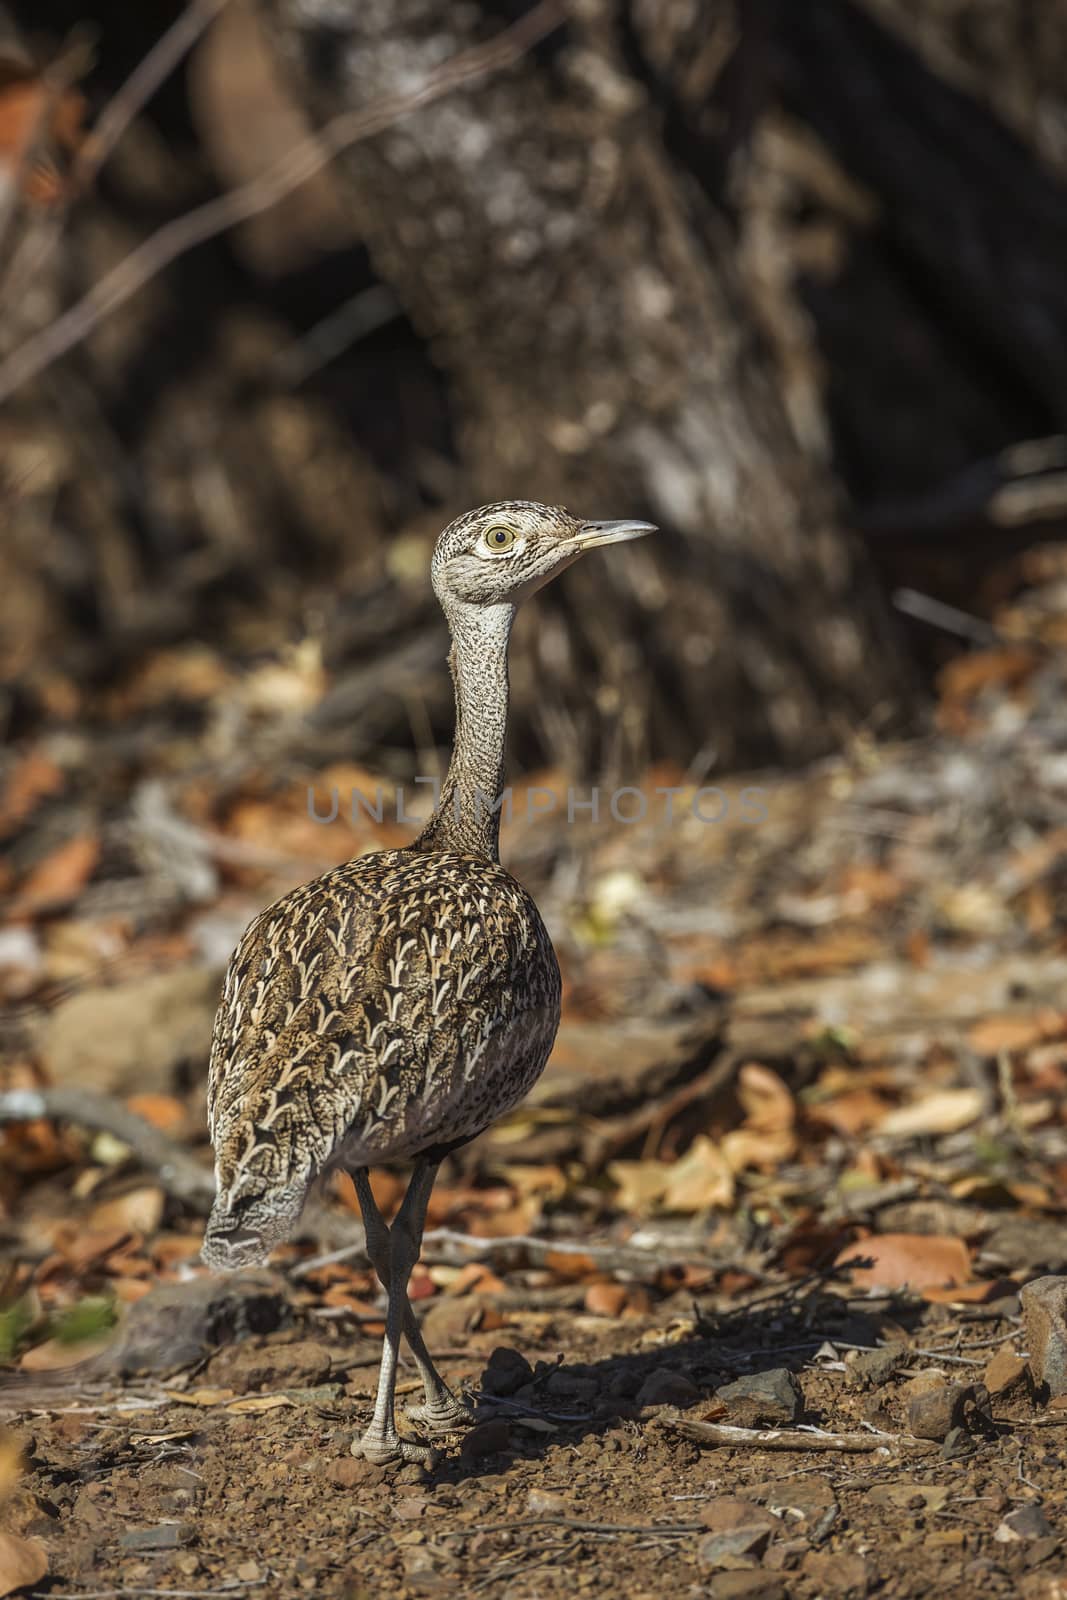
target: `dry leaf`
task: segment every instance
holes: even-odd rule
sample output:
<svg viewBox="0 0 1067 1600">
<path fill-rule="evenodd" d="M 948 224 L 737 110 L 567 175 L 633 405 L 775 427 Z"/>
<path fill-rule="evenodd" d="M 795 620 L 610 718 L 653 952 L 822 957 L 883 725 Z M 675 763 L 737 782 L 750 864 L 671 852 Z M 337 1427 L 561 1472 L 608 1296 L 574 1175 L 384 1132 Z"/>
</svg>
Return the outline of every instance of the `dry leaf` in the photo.
<svg viewBox="0 0 1067 1600">
<path fill-rule="evenodd" d="M 1027 1049 L 1048 1037 L 1049 1017 L 1047 1013 L 1039 1016 L 1004 1015 L 987 1017 L 973 1026 L 968 1033 L 968 1044 L 980 1055 L 994 1058 L 1003 1053 L 1010 1053 Z"/>
<path fill-rule="evenodd" d="M 727 1207 L 732 1204 L 734 1193 L 734 1175 L 720 1148 L 707 1136 L 701 1135 L 669 1170 L 668 1181 L 662 1197 L 662 1206 L 668 1210 L 694 1213 L 716 1206 Z"/>
<path fill-rule="evenodd" d="M 853 1266 L 850 1277 L 856 1287 L 885 1288 L 939 1289 L 967 1284 L 971 1278 L 971 1256 L 963 1239 L 945 1235 L 891 1234 L 871 1235 L 848 1246 L 836 1256 L 835 1265 L 842 1266 L 857 1261 L 870 1261 L 871 1265 Z"/>
<path fill-rule="evenodd" d="M 48 1571 L 48 1557 L 44 1546 L 38 1540 L 26 1540 L 7 1533 L 0 1533 L 0 1596 L 5 1596 L 39 1583 Z"/>
<path fill-rule="evenodd" d="M 12 911 L 17 917 L 35 913 L 67 903 L 78 896 L 95 870 L 100 854 L 100 839 L 94 836 L 84 835 L 69 840 L 36 864 L 23 881 L 12 903 Z"/>
<path fill-rule="evenodd" d="M 189 1391 L 165 1391 L 167 1398 L 178 1404 L 202 1407 L 211 1407 L 222 1404 L 234 1398 L 234 1390 L 227 1388 L 217 1388 L 206 1387 Z"/>
<path fill-rule="evenodd" d="M 161 1131 L 171 1133 L 183 1128 L 186 1117 L 186 1111 L 182 1101 L 172 1095 L 157 1093 L 145 1093 L 129 1096 L 126 1101 L 128 1109 Z"/>
<path fill-rule="evenodd" d="M 89 1216 L 89 1228 L 102 1232 L 115 1229 L 128 1233 L 147 1235 L 155 1233 L 162 1219 L 165 1199 L 162 1189 L 155 1186 L 143 1186 L 128 1191 L 96 1206 Z"/>
<path fill-rule="evenodd" d="M 911 1104 L 890 1111 L 882 1120 L 877 1131 L 888 1137 L 907 1137 L 927 1135 L 941 1135 L 959 1131 L 976 1121 L 982 1114 L 985 1107 L 985 1095 L 977 1088 L 969 1087 L 936 1091 Z"/>
<path fill-rule="evenodd" d="M 737 1095 L 745 1115 L 746 1124 L 752 1128 L 773 1132 L 779 1132 L 794 1125 L 796 1114 L 794 1097 L 780 1076 L 772 1070 L 756 1062 L 748 1062 L 739 1069 L 737 1083 Z"/>
<path fill-rule="evenodd" d="M 225 1407 L 228 1414 L 263 1412 L 284 1407 L 292 1407 L 296 1402 L 284 1394 L 255 1395 L 236 1400 Z"/>
<path fill-rule="evenodd" d="M 627 1303 L 628 1291 L 624 1285 L 612 1282 L 592 1283 L 585 1292 L 584 1310 L 592 1315 L 606 1317 L 618 1317 Z"/>
<path fill-rule="evenodd" d="M 86 1340 L 74 1342 L 52 1338 L 32 1347 L 23 1354 L 19 1363 L 20 1371 L 38 1373 L 63 1370 L 89 1360 L 106 1350 L 112 1341 L 113 1334 L 109 1332 Z"/>
<path fill-rule="evenodd" d="M 667 1163 L 654 1160 L 642 1161 L 619 1160 L 608 1163 L 607 1174 L 617 1188 L 616 1203 L 620 1211 L 633 1215 L 646 1214 L 659 1201 L 666 1189 L 670 1168 Z"/>
</svg>

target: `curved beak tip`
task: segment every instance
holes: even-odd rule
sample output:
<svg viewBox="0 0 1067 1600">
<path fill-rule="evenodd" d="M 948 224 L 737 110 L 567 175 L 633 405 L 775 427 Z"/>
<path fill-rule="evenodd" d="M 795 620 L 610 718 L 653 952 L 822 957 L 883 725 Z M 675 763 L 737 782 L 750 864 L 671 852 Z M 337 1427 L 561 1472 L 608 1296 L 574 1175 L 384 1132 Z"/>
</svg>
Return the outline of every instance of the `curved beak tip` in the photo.
<svg viewBox="0 0 1067 1600">
<path fill-rule="evenodd" d="M 582 550 L 613 544 L 631 541 L 658 531 L 656 525 L 643 521 L 628 519 L 609 521 L 588 521 L 583 524 L 579 535 Z"/>
</svg>

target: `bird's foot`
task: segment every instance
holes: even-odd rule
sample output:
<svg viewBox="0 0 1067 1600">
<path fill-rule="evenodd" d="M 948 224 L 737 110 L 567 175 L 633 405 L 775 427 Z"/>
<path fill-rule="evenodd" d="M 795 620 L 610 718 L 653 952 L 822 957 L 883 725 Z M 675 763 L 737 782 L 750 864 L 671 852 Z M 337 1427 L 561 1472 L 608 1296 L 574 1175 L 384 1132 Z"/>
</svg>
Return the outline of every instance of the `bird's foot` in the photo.
<svg viewBox="0 0 1067 1600">
<path fill-rule="evenodd" d="M 350 1453 L 381 1466 L 403 1463 L 414 1463 L 428 1467 L 434 1464 L 435 1454 L 431 1447 L 400 1437 L 395 1430 L 389 1434 L 384 1430 L 375 1430 L 372 1425 L 361 1438 L 353 1442 Z"/>
<path fill-rule="evenodd" d="M 428 1437 L 435 1437 L 456 1432 L 473 1425 L 476 1419 L 472 1408 L 451 1394 L 446 1394 L 438 1400 L 425 1402 L 407 1407 L 404 1414 Z"/>
</svg>

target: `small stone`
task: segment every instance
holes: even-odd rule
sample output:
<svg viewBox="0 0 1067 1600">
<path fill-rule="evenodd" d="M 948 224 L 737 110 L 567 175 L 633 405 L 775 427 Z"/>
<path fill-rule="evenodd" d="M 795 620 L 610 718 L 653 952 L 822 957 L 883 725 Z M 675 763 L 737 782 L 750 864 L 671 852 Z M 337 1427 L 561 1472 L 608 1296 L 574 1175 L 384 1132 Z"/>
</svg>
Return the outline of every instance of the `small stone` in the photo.
<svg viewBox="0 0 1067 1600">
<path fill-rule="evenodd" d="M 708 1592 L 712 1600 L 785 1600 L 786 1590 L 782 1579 L 775 1574 L 759 1571 L 736 1570 L 716 1573 L 711 1577 Z"/>
<path fill-rule="evenodd" d="M 1018 1354 L 1006 1344 L 992 1356 L 983 1373 L 983 1382 L 991 1396 L 1009 1398 L 1022 1395 L 1028 1387 L 1028 1366 L 1026 1358 Z"/>
<path fill-rule="evenodd" d="M 325 1474 L 328 1481 L 340 1488 L 349 1489 L 363 1485 L 376 1483 L 384 1480 L 385 1474 L 384 1468 L 360 1455 L 350 1455 L 346 1457 L 333 1460 L 328 1464 Z M 353 1452 L 361 1447 L 358 1439 L 351 1446 Z"/>
<path fill-rule="evenodd" d="M 1047 1276 L 1023 1285 L 1020 1297 L 1029 1368 L 1036 1388 L 1044 1399 L 1067 1394 L 1067 1277 Z"/>
<path fill-rule="evenodd" d="M 963 1427 L 970 1411 L 988 1409 L 988 1395 L 981 1384 L 952 1383 L 942 1380 L 930 1380 L 930 1386 L 912 1392 L 908 1407 L 908 1428 L 914 1437 L 943 1441 L 954 1428 Z"/>
<path fill-rule="evenodd" d="M 764 1563 L 767 1568 L 777 1571 L 795 1569 L 810 1549 L 809 1541 L 803 1539 L 793 1539 L 791 1540 L 779 1540 L 772 1544 L 767 1552 Z"/>
<path fill-rule="evenodd" d="M 993 1535 L 995 1541 L 1001 1543 L 1012 1543 L 1054 1537 L 1055 1532 L 1040 1506 L 1030 1503 L 1016 1508 L 1005 1516 Z"/>
<path fill-rule="evenodd" d="M 732 1530 L 712 1533 L 701 1539 L 697 1547 L 696 1556 L 698 1564 L 705 1569 L 725 1569 L 736 1570 L 756 1567 L 770 1540 L 771 1531 L 764 1526 L 741 1526 Z"/>
<path fill-rule="evenodd" d="M 786 1368 L 776 1368 L 744 1376 L 716 1390 L 716 1399 L 727 1405 L 729 1424 L 749 1427 L 789 1424 L 796 1420 L 803 1408 L 803 1396 L 793 1375 Z"/>
<path fill-rule="evenodd" d="M 188 1525 L 176 1522 L 159 1524 L 154 1527 L 134 1529 L 123 1535 L 120 1541 L 122 1548 L 129 1551 L 160 1551 L 177 1549 L 191 1541 L 193 1531 Z"/>
<path fill-rule="evenodd" d="M 750 1527 L 772 1530 L 779 1525 L 779 1520 L 772 1512 L 750 1500 L 732 1496 L 723 1496 L 706 1503 L 700 1510 L 700 1520 L 713 1532 L 727 1532 Z"/>
<path fill-rule="evenodd" d="M 243 1583 L 259 1583 L 261 1576 L 261 1570 L 256 1562 L 251 1560 L 240 1563 L 236 1570 L 236 1575 Z"/>
<path fill-rule="evenodd" d="M 828 1553 L 810 1552 L 804 1559 L 800 1569 L 803 1576 L 811 1580 L 822 1594 L 850 1600 L 865 1595 L 868 1587 L 868 1573 L 865 1561 L 860 1557 L 843 1553 Z"/>
<path fill-rule="evenodd" d="M 533 1371 L 528 1361 L 519 1351 L 510 1347 L 499 1346 L 495 1348 L 490 1355 L 480 1386 L 485 1393 L 502 1397 L 510 1397 L 533 1378 Z"/>
<path fill-rule="evenodd" d="M 638 1407 L 673 1406 L 684 1409 L 697 1403 L 701 1398 L 701 1393 L 685 1375 L 667 1368 L 659 1368 L 650 1373 L 641 1386 L 636 1397 Z"/>
<path fill-rule="evenodd" d="M 625 1285 L 611 1282 L 592 1283 L 585 1293 L 584 1310 L 591 1315 L 613 1318 L 618 1317 L 627 1304 L 629 1292 Z"/>
<path fill-rule="evenodd" d="M 974 1440 L 965 1428 L 957 1426 L 950 1429 L 943 1442 L 940 1453 L 942 1459 L 947 1461 L 961 1458 L 973 1454 L 976 1448 Z"/>
<path fill-rule="evenodd" d="M 847 1363 L 848 1380 L 854 1386 L 864 1388 L 876 1387 L 887 1381 L 907 1361 L 907 1353 L 897 1344 L 858 1352 L 853 1360 Z"/>
<path fill-rule="evenodd" d="M 549 1490 L 535 1487 L 529 1490 L 526 1502 L 526 1510 L 531 1515 L 566 1515 L 570 1508 L 565 1498 L 561 1495 Z"/>
<path fill-rule="evenodd" d="M 510 1424 L 504 1418 L 496 1418 L 477 1425 L 464 1436 L 460 1451 L 461 1459 L 468 1463 L 501 1453 L 509 1448 L 511 1433 Z"/>
<path fill-rule="evenodd" d="M 558 1399 L 582 1403 L 594 1400 L 599 1392 L 599 1385 L 596 1379 L 569 1371 L 565 1368 L 558 1368 L 547 1380 L 545 1384 L 546 1393 Z"/>
</svg>

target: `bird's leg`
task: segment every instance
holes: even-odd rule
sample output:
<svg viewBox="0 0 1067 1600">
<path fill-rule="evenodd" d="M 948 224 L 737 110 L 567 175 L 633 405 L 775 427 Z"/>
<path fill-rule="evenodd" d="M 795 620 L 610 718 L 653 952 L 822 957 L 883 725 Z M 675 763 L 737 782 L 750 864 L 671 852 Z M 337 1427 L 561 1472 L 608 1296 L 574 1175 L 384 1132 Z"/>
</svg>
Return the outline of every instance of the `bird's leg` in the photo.
<svg viewBox="0 0 1067 1600">
<path fill-rule="evenodd" d="M 474 1420 L 473 1411 L 453 1395 L 435 1368 L 404 1286 L 402 1326 L 424 1386 L 425 1399 L 423 1404 L 407 1408 L 407 1415 L 433 1437 L 470 1425 Z M 364 1223 L 368 1254 L 385 1289 L 390 1292 L 392 1243 L 390 1230 L 381 1215 L 371 1191 L 367 1169 L 359 1168 L 352 1175 Z M 425 1169 L 425 1199 L 419 1212 L 417 1247 L 421 1246 L 421 1238 L 426 1208 L 437 1170 L 437 1165 Z M 419 1172 L 411 1178 L 413 1187 Z"/>
</svg>

